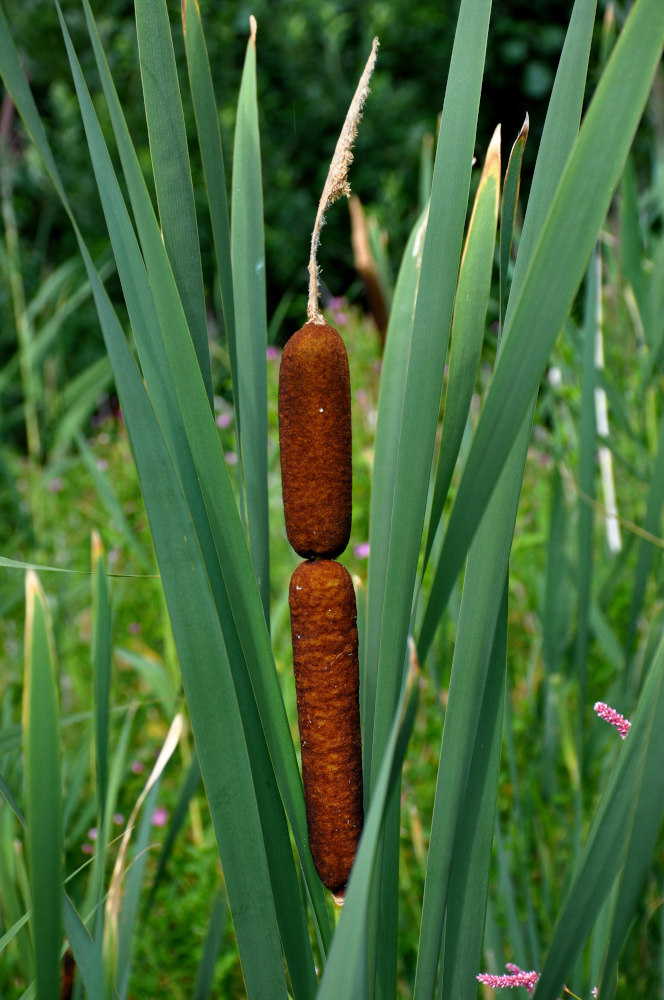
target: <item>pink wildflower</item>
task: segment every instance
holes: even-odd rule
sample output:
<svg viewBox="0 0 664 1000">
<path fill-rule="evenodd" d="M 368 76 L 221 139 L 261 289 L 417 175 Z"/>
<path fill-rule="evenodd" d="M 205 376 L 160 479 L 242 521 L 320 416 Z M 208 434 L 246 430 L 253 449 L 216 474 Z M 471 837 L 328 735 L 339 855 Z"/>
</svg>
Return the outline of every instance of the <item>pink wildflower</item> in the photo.
<svg viewBox="0 0 664 1000">
<path fill-rule="evenodd" d="M 364 559 L 369 557 L 369 541 L 365 542 L 362 542 L 354 546 L 354 553 L 357 558 Z"/>
<path fill-rule="evenodd" d="M 158 807 L 153 810 L 152 817 L 152 826 L 161 827 L 165 826 L 168 821 L 168 812 L 162 807 Z"/>
<path fill-rule="evenodd" d="M 631 727 L 631 722 L 626 719 L 616 711 L 603 702 L 598 702 L 594 705 L 594 709 L 599 717 L 610 723 L 617 729 L 623 741 L 629 732 Z"/>
<path fill-rule="evenodd" d="M 539 974 L 535 971 L 526 971 L 522 970 L 516 965 L 512 963 L 507 963 L 508 975 L 497 976 L 490 974 L 480 974 L 476 977 L 479 982 L 494 988 L 509 988 L 521 986 L 525 987 L 531 997 L 533 994 L 539 978 Z"/>
</svg>

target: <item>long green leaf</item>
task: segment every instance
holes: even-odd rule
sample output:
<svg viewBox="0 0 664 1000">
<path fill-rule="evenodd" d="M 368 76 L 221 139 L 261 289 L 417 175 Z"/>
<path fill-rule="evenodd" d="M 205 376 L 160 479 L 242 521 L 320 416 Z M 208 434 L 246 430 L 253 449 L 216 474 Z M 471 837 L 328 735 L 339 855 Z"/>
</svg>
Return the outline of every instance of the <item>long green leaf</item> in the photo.
<svg viewBox="0 0 664 1000">
<path fill-rule="evenodd" d="M 403 378 L 412 346 L 412 327 L 428 213 L 425 207 L 412 230 L 403 255 L 397 279 L 386 339 L 381 375 L 378 424 L 379 432 L 376 439 L 369 525 L 370 535 L 369 588 L 384 586 L 387 563 L 387 550 L 385 546 L 390 534 L 391 514 L 390 498 L 394 491 L 394 465 L 387 457 L 394 454 L 398 445 L 405 387 Z M 374 708 L 377 695 L 377 662 L 368 663 L 369 628 L 367 623 L 363 631 L 365 639 L 362 659 L 361 696 L 363 747 L 363 769 L 365 774 L 369 773 L 371 757 L 370 751 L 373 729 Z M 374 603 L 374 629 L 380 626 Z M 365 799 L 369 791 L 368 782 L 365 782 Z"/>
<path fill-rule="evenodd" d="M 191 174 L 186 138 L 185 125 L 167 9 L 165 0 L 136 0 L 135 7 L 140 66 L 153 170 L 163 239 L 173 271 L 210 405 L 212 405 L 212 388 L 202 271 Z"/>
<path fill-rule="evenodd" d="M 503 193 L 501 201 L 500 224 L 500 298 L 499 319 L 501 333 L 504 319 L 507 299 L 507 286 L 509 266 L 520 187 L 522 161 L 529 130 L 529 118 L 527 114 L 524 123 L 519 134 L 512 147 L 505 176 Z"/>
<path fill-rule="evenodd" d="M 45 595 L 35 573 L 29 570 L 26 579 L 25 663 L 23 701 L 23 726 L 25 737 L 25 765 L 28 860 L 32 906 L 31 924 L 34 949 L 37 992 L 40 1000 L 57 1000 L 59 992 L 60 949 L 62 941 L 62 799 L 59 730 L 59 701 L 54 648 Z"/>
<path fill-rule="evenodd" d="M 455 845 L 451 871 L 444 944 L 442 976 L 443 995 L 453 997 L 457 1000 L 475 1000 L 477 995 L 476 976 L 481 958 L 483 941 L 498 787 L 505 687 L 507 640 L 507 583 L 495 632 L 490 664 L 479 714 L 478 732 L 482 735 L 476 742 L 468 775 L 468 781 L 462 808 L 462 825 Z"/>
<path fill-rule="evenodd" d="M 424 556 L 424 564 L 428 560 L 438 527 L 464 433 L 475 384 L 483 340 L 495 250 L 500 186 L 500 126 L 491 141 L 476 194 L 461 262 L 452 329 L 448 379 L 441 444 Z"/>
<path fill-rule="evenodd" d="M 198 3 L 194 0 L 185 0 L 183 7 L 183 25 L 186 57 L 209 207 L 220 282 L 223 314 L 231 364 L 232 384 L 238 385 L 233 280 L 231 263 L 230 230 L 225 171 L 219 124 L 210 68 Z"/>
<path fill-rule="evenodd" d="M 466 549 L 507 459 L 519 428 L 526 418 L 547 359 L 573 301 L 647 99 L 664 40 L 664 8 L 658 0 L 637 0 L 602 76 L 557 189 L 528 270 L 505 324 L 505 343 L 479 423 L 449 521 L 441 559 L 454 579 L 461 567 Z"/>
<path fill-rule="evenodd" d="M 242 362 L 236 365 L 237 382 L 234 386 L 239 436 L 239 447 L 250 550 L 266 617 L 269 623 L 269 530 L 267 484 L 267 328 L 262 186 L 256 84 L 256 21 L 251 18 L 251 36 L 248 43 L 238 102 L 233 164 L 231 240 L 236 329 L 236 351 Z"/>
<path fill-rule="evenodd" d="M 341 916 L 332 944 L 328 962 L 316 1000 L 338 1000 L 343 997 L 349 1000 L 363 1000 L 367 995 L 366 972 L 366 957 L 364 951 L 368 902 L 370 898 L 371 884 L 385 813 L 394 784 L 400 780 L 401 768 L 414 722 L 419 698 L 418 671 L 412 666 L 402 690 L 397 712 L 391 731 L 369 811 L 366 817 L 361 840 L 352 870 Z"/>
</svg>

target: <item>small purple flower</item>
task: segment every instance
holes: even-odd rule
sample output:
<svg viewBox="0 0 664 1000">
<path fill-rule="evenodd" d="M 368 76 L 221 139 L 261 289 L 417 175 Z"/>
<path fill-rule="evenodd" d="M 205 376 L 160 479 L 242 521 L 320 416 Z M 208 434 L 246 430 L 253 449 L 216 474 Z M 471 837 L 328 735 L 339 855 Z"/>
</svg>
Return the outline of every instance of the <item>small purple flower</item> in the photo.
<svg viewBox="0 0 664 1000">
<path fill-rule="evenodd" d="M 131 634 L 135 635 L 140 633 L 142 629 L 141 624 L 137 622 L 131 622 L 128 626 L 128 630 Z"/>
<path fill-rule="evenodd" d="M 102 458 L 98 458 L 96 464 L 99 471 L 108 471 L 108 461 Z"/>
<path fill-rule="evenodd" d="M 140 774 L 143 772 L 144 766 L 142 762 L 135 759 L 131 764 L 131 771 L 135 774 Z"/>
<path fill-rule="evenodd" d="M 618 731 L 623 741 L 629 732 L 631 727 L 631 722 L 625 718 L 612 708 L 605 703 L 601 702 L 597 702 L 593 707 L 599 717 L 613 725 Z"/>
<path fill-rule="evenodd" d="M 82 852 L 92 856 L 94 849 L 92 844 L 85 842 L 81 848 Z"/>
<path fill-rule="evenodd" d="M 355 546 L 353 550 L 356 557 L 360 559 L 364 559 L 368 558 L 370 553 L 370 549 L 369 542 L 365 541 L 360 543 Z"/>
<path fill-rule="evenodd" d="M 125 819 L 123 815 L 119 813 L 115 813 L 112 818 L 115 825 L 124 825 Z"/>
<path fill-rule="evenodd" d="M 268 345 L 266 351 L 266 357 L 268 361 L 275 361 L 279 359 L 280 355 L 280 351 L 276 346 L 272 345 Z"/>
<path fill-rule="evenodd" d="M 49 481 L 48 488 L 49 492 L 54 493 L 59 493 L 63 488 L 63 483 L 62 479 L 58 477 L 55 477 Z"/>
<path fill-rule="evenodd" d="M 226 411 L 219 414 L 216 419 L 216 424 L 220 429 L 224 429 L 229 427 L 232 421 L 232 415 L 230 411 Z"/>
<path fill-rule="evenodd" d="M 168 812 L 162 807 L 156 807 L 152 814 L 152 825 L 156 827 L 161 827 L 165 826 L 168 820 Z"/>
<path fill-rule="evenodd" d="M 228 451 L 230 452 L 225 453 L 225 460 L 228 465 L 236 465 L 238 460 L 237 452 L 232 451 Z"/>
<path fill-rule="evenodd" d="M 93 841 L 97 840 L 98 836 L 98 832 L 97 828 L 92 827 L 88 832 L 88 838 Z"/>
</svg>

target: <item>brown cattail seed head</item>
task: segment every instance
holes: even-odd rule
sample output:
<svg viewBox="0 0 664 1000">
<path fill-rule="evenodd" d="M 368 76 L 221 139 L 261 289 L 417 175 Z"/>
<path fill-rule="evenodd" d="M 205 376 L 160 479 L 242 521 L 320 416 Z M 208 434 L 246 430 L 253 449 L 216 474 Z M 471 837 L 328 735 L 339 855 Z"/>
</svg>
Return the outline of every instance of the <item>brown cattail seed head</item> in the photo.
<svg viewBox="0 0 664 1000">
<path fill-rule="evenodd" d="M 351 525 L 352 454 L 350 388 L 348 360 L 343 341 L 335 329 L 326 324 L 307 323 L 287 341 L 282 355 L 279 378 L 279 426 L 283 499 L 287 536 L 294 550 L 304 558 L 331 558 L 340 554 L 348 544 Z"/>
<path fill-rule="evenodd" d="M 301 563 L 291 578 L 289 598 L 304 790 L 310 847 L 316 869 L 324 885 L 334 893 L 341 894 L 348 880 L 363 824 L 363 800 L 359 690 L 357 617 L 355 595 L 350 574 L 341 564 L 328 560 Z"/>
</svg>

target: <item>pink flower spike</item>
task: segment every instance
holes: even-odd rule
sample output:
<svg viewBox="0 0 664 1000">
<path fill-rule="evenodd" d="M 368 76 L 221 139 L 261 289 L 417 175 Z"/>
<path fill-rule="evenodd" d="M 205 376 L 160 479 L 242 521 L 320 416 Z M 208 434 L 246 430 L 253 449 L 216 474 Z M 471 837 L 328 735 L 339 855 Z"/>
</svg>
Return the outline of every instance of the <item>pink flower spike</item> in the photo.
<svg viewBox="0 0 664 1000">
<path fill-rule="evenodd" d="M 592 991 L 592 996 L 597 1000 L 598 996 L 598 987 L 594 987 Z"/>
<path fill-rule="evenodd" d="M 613 725 L 618 731 L 623 741 L 629 732 L 631 727 L 631 722 L 626 719 L 611 707 L 602 702 L 598 702 L 594 705 L 594 709 L 599 717 Z"/>
<path fill-rule="evenodd" d="M 529 995 L 533 994 L 540 975 L 535 971 L 524 971 L 512 963 L 508 963 L 506 967 L 509 971 L 509 975 L 498 976 L 490 974 L 480 974 L 476 977 L 479 982 L 494 988 L 511 988 L 521 986 L 525 987 Z"/>
</svg>

